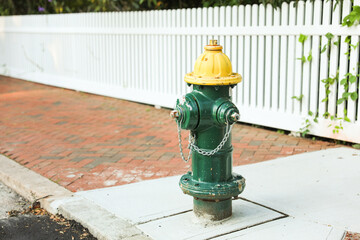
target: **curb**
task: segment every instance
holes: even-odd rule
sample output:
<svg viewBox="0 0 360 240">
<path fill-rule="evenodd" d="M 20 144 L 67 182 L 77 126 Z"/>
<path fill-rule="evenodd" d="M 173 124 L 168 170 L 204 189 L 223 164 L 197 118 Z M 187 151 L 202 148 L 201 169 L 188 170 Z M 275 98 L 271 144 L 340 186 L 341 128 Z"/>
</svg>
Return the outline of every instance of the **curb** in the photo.
<svg viewBox="0 0 360 240">
<path fill-rule="evenodd" d="M 43 208 L 52 214 L 62 214 L 66 219 L 74 220 L 78 222 L 88 229 L 91 234 L 100 240 L 115 240 L 119 239 L 132 240 L 150 240 L 151 238 L 145 235 L 135 226 L 124 220 L 117 217 L 111 213 L 90 201 L 80 196 L 76 196 L 70 191 L 64 188 L 35 172 L 0 154 L 0 180 L 19 194 L 31 202 L 38 200 Z"/>
<path fill-rule="evenodd" d="M 4 184 L 8 186 L 14 190 L 19 194 L 31 202 L 38 200 L 43 208 L 49 212 L 53 214 L 57 214 L 57 209 L 52 207 L 51 204 L 53 201 L 69 197 L 73 195 L 70 191 L 62 187 L 57 184 L 25 167 L 24 167 L 12 160 L 0 154 L 0 179 Z"/>
</svg>

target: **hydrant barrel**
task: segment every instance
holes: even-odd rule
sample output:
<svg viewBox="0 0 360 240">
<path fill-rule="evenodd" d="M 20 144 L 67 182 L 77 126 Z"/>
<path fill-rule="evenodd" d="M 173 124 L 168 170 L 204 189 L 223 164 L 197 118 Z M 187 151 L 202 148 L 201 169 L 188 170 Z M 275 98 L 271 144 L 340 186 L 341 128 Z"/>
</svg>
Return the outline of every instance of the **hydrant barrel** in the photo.
<svg viewBox="0 0 360 240">
<path fill-rule="evenodd" d="M 185 75 L 185 80 L 188 84 L 193 85 L 193 91 L 177 102 L 176 109 L 171 113 L 172 117 L 176 119 L 179 127 L 191 131 L 191 136 L 189 144 L 192 156 L 192 172 L 189 172 L 181 177 L 179 184 L 183 192 L 194 197 L 194 213 L 198 216 L 213 220 L 220 220 L 231 216 L 232 212 L 232 198 L 238 196 L 243 190 L 245 186 L 245 180 L 242 176 L 232 172 L 232 160 L 231 127 L 239 118 L 239 112 L 236 106 L 231 102 L 232 94 L 232 88 L 241 81 L 241 77 L 238 73 L 233 73 L 230 60 L 222 51 L 222 47 L 214 39 L 209 45 L 205 46 L 205 51 L 197 60 L 195 64 L 194 71 Z"/>
</svg>

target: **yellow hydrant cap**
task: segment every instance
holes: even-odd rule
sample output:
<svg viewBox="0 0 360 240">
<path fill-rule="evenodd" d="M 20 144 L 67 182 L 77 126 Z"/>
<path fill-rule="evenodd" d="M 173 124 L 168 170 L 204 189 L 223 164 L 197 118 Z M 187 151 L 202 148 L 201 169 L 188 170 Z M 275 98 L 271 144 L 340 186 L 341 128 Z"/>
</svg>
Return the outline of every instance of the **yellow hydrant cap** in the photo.
<svg viewBox="0 0 360 240">
<path fill-rule="evenodd" d="M 223 47 L 217 44 L 217 40 L 210 40 L 210 43 L 204 47 L 205 51 L 198 58 L 195 63 L 194 70 L 193 72 L 186 74 L 184 79 L 187 83 L 191 84 L 200 85 L 233 85 L 241 82 L 242 78 L 240 74 L 232 72 L 232 66 L 230 60 L 222 51 Z"/>
</svg>

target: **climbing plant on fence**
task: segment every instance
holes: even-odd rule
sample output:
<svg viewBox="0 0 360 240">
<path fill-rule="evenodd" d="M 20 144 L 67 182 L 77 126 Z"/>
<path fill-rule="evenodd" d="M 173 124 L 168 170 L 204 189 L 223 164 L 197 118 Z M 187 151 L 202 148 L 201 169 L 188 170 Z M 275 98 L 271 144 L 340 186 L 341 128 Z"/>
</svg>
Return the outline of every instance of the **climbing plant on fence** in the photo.
<svg viewBox="0 0 360 240">
<path fill-rule="evenodd" d="M 320 116 L 319 116 L 319 112 L 308 111 L 308 115 L 299 131 L 304 136 L 308 135 L 313 124 L 318 124 L 318 117 L 323 117 L 332 121 L 327 127 L 331 127 L 334 134 L 343 129 L 343 121 L 347 122 L 351 122 L 348 113 L 347 107 L 351 100 L 354 105 L 358 99 L 359 86 L 356 80 L 360 78 L 359 67 L 360 65 L 358 60 L 355 64 L 350 64 L 352 59 L 350 57 L 351 52 L 355 55 L 359 54 L 359 39 L 353 38 L 349 36 L 336 37 L 330 32 L 322 37 L 323 45 L 320 51 L 320 54 L 326 54 L 328 67 L 330 70 L 330 54 L 332 50 L 337 52 L 340 45 L 346 50 L 343 53 L 347 58 L 345 69 L 340 74 L 340 69 L 337 67 L 335 74 L 331 75 L 324 79 L 321 79 L 321 83 L 324 84 L 325 92 L 325 96 L 321 100 L 321 102 L 326 104 L 326 111 Z M 343 18 L 342 22 L 342 26 L 347 27 L 351 27 L 360 23 L 360 6 L 354 4 L 350 13 Z M 336 105 L 338 106 L 336 113 L 330 113 L 329 108 L 329 100 L 330 94 L 337 95 Z M 302 57 L 297 59 L 304 63 L 312 61 L 312 48 L 308 55 L 302 55 Z M 298 41 L 303 45 L 308 40 L 308 36 L 300 34 Z M 300 102 L 304 96 L 302 93 L 300 96 L 293 96 L 292 98 Z M 339 90 L 333 87 L 339 85 Z M 334 8 L 339 6 L 335 3 Z"/>
</svg>

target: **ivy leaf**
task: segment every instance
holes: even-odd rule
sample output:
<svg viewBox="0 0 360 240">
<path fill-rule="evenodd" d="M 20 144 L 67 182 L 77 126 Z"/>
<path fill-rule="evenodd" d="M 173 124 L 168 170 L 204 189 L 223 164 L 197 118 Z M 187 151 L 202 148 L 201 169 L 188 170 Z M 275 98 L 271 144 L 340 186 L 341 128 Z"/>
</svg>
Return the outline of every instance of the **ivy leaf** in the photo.
<svg viewBox="0 0 360 240">
<path fill-rule="evenodd" d="M 357 92 L 352 92 L 350 96 L 353 101 L 355 101 L 358 97 L 358 96 Z"/>
<path fill-rule="evenodd" d="M 345 91 L 342 95 L 343 98 L 347 99 L 350 95 L 352 93 L 346 92 Z"/>
<path fill-rule="evenodd" d="M 311 112 L 310 110 L 308 113 L 309 116 L 312 116 L 313 114 L 312 110 Z"/>
<path fill-rule="evenodd" d="M 305 56 L 300 57 L 302 58 L 297 58 L 297 60 L 301 60 L 302 63 L 306 62 L 306 60 Z"/>
<path fill-rule="evenodd" d="M 351 39 L 351 36 L 348 36 L 346 37 L 344 42 L 346 43 L 350 43 Z"/>
<path fill-rule="evenodd" d="M 353 75 L 349 77 L 349 82 L 351 83 L 355 83 L 356 81 L 356 76 Z"/>
<path fill-rule="evenodd" d="M 359 42 L 358 41 L 356 45 L 350 44 L 349 44 L 354 50 L 359 46 Z"/>
<path fill-rule="evenodd" d="M 305 55 L 304 57 L 303 55 L 301 59 L 302 63 L 305 63 L 306 61 Z"/>
<path fill-rule="evenodd" d="M 334 36 L 333 34 L 329 33 L 328 33 L 325 35 L 328 40 L 330 41 Z"/>
<path fill-rule="evenodd" d="M 347 83 L 347 79 L 345 78 L 341 80 L 340 83 L 341 85 L 345 85 Z"/>
<path fill-rule="evenodd" d="M 330 80 L 327 82 L 331 85 L 334 84 L 334 83 L 336 79 L 337 78 L 331 78 L 327 79 Z"/>
<path fill-rule="evenodd" d="M 337 46 L 339 45 L 339 40 L 333 43 L 336 47 Z"/>
<path fill-rule="evenodd" d="M 298 41 L 303 44 L 306 40 L 307 40 L 308 36 L 301 34 L 300 35 Z"/>
<path fill-rule="evenodd" d="M 338 105 L 344 102 L 345 99 L 343 98 L 341 98 L 337 100 L 337 103 Z"/>
<path fill-rule="evenodd" d="M 344 120 L 347 122 L 351 122 L 350 119 L 346 116 L 345 115 Z"/>
<path fill-rule="evenodd" d="M 353 26 L 356 22 L 360 22 L 360 6 L 353 6 L 353 9 L 351 13 L 345 17 L 344 18 L 342 24 L 343 26 L 347 26 L 348 27 Z"/>
<path fill-rule="evenodd" d="M 312 51 L 311 49 L 307 58 L 307 62 L 308 60 L 310 62 L 312 59 Z"/>
<path fill-rule="evenodd" d="M 321 54 L 325 52 L 327 48 L 327 44 L 326 46 L 325 44 L 321 50 Z"/>
<path fill-rule="evenodd" d="M 312 120 L 316 123 L 318 123 L 318 119 L 316 118 L 315 118 Z"/>
</svg>

